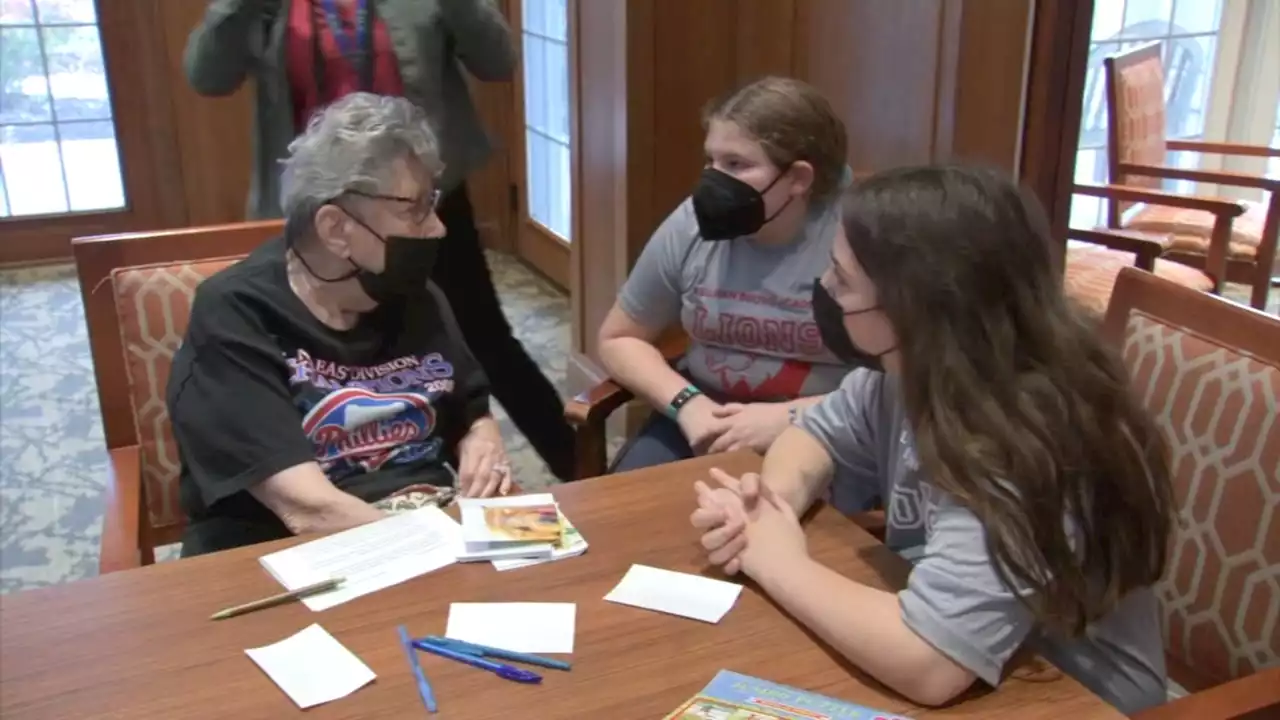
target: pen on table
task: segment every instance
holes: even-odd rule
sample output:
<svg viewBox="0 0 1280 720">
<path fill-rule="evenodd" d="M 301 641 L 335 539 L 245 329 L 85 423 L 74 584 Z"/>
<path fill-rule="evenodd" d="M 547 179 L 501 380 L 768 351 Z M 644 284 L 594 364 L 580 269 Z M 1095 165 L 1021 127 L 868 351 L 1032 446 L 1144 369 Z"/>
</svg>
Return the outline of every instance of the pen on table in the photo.
<svg viewBox="0 0 1280 720">
<path fill-rule="evenodd" d="M 504 679 L 524 683 L 538 683 L 542 682 L 542 677 L 534 672 L 501 663 L 492 662 L 479 656 L 418 640 L 413 642 L 413 646 L 418 649 L 482 669 L 492 672 Z"/>
<path fill-rule="evenodd" d="M 210 616 L 211 620 L 226 619 L 261 609 L 272 607 L 333 589 L 343 582 L 345 578 L 333 578 L 328 580 L 233 607 L 222 610 Z"/>
<path fill-rule="evenodd" d="M 435 646 L 479 656 L 495 658 L 566 671 L 571 669 L 571 663 L 564 661 L 540 656 L 501 649 L 438 636 L 428 636 L 420 640 Z"/>
<path fill-rule="evenodd" d="M 428 712 L 433 713 L 437 712 L 437 706 L 432 689 L 419 663 L 415 650 L 415 646 L 405 627 L 401 624 L 398 628 L 400 639 L 416 681 L 421 699 Z"/>
</svg>

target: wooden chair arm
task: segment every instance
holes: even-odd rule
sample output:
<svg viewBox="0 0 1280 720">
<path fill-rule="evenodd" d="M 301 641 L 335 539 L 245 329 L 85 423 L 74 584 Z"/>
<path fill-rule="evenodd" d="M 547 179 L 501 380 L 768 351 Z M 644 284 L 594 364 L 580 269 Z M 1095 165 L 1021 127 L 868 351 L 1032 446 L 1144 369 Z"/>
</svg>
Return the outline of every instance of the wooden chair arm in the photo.
<svg viewBox="0 0 1280 720">
<path fill-rule="evenodd" d="M 1068 239 L 1079 240 L 1121 251 L 1135 253 L 1135 267 L 1153 273 L 1156 259 L 1168 249 L 1172 241 L 1168 235 L 1116 229 L 1082 229 L 1068 228 Z"/>
<path fill-rule="evenodd" d="M 1273 667 L 1143 711 L 1132 716 L 1133 720 L 1218 720 L 1277 717 L 1280 712 L 1280 667 Z"/>
<path fill-rule="evenodd" d="M 1226 171 L 1216 171 L 1175 167 L 1160 165 L 1124 164 L 1119 165 L 1118 172 L 1127 175 L 1132 175 L 1217 184 L 1229 186 L 1255 188 L 1274 193 L 1280 191 L 1280 178 Z"/>
<path fill-rule="evenodd" d="M 1209 212 L 1219 216 L 1233 219 L 1245 213 L 1248 207 L 1242 202 L 1219 198 L 1170 193 L 1142 188 L 1117 185 L 1098 185 L 1076 184 L 1073 189 L 1073 193 L 1092 196 L 1115 201 L 1155 204 Z"/>
<path fill-rule="evenodd" d="M 99 573 L 104 574 L 139 567 L 141 563 L 140 550 L 142 511 L 140 461 L 138 445 L 109 449 L 110 472 L 106 485 L 106 504 L 102 534 Z"/>
<path fill-rule="evenodd" d="M 1247 145 L 1232 143 L 1222 143 L 1191 140 L 1171 140 L 1166 140 L 1166 149 L 1174 151 L 1184 151 L 1215 154 L 1260 157 L 1280 157 L 1280 147 L 1276 148 L 1258 145 Z"/>
</svg>

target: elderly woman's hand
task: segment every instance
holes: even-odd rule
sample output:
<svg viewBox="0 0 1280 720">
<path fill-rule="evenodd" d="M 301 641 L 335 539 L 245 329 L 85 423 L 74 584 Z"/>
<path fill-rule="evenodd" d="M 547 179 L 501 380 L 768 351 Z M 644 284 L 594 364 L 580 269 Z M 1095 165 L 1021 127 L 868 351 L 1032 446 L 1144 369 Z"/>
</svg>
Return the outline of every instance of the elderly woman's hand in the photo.
<svg viewBox="0 0 1280 720">
<path fill-rule="evenodd" d="M 458 473 L 460 497 L 489 497 L 497 494 L 506 495 L 513 489 L 513 482 L 511 470 L 498 423 L 492 417 L 483 417 L 475 422 L 459 445 L 459 464 Z"/>
</svg>

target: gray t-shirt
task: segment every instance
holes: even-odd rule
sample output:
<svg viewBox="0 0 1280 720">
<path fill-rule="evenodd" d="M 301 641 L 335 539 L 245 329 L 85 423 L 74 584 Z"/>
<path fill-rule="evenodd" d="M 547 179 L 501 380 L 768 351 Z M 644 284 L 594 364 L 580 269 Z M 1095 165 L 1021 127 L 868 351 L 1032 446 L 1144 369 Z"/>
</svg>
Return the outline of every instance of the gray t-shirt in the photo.
<svg viewBox="0 0 1280 720">
<path fill-rule="evenodd" d="M 620 308 L 635 321 L 650 328 L 665 329 L 679 321 L 691 340 L 683 368 L 698 387 L 715 399 L 741 401 L 779 401 L 824 394 L 835 389 L 846 372 L 823 345 L 810 308 L 813 282 L 828 266 L 840 219 L 835 205 L 813 213 L 796 242 L 783 246 L 765 246 L 748 237 L 727 241 L 701 242 L 691 200 L 686 200 L 664 221 L 649 240 L 619 295 Z"/>
<path fill-rule="evenodd" d="M 1080 638 L 1061 637 L 1037 626 L 1030 611 L 996 575 L 985 542 L 985 530 L 976 516 L 946 493 L 934 488 L 922 475 L 894 381 L 883 374 L 857 369 L 832 393 L 800 415 L 796 423 L 825 447 L 837 468 L 831 491 L 833 505 L 844 510 L 873 487 L 888 499 L 886 544 L 914 563 L 905 591 L 898 593 L 902 617 L 907 626 L 942 653 L 993 687 L 1000 681 L 1006 662 L 1023 643 L 1126 714 L 1166 701 L 1166 675 L 1157 601 L 1150 588 L 1132 592 L 1107 616 L 1088 626 Z"/>
</svg>

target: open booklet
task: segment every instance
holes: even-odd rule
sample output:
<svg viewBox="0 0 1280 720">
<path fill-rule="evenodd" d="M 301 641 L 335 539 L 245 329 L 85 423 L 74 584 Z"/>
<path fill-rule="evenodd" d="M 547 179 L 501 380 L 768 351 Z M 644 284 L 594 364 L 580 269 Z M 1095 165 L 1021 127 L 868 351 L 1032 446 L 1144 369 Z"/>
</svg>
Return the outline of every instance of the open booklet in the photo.
<svg viewBox="0 0 1280 720">
<path fill-rule="evenodd" d="M 458 503 L 462 520 L 464 546 L 457 559 L 462 562 L 491 560 L 497 569 L 506 570 L 581 554 L 588 547 L 581 535 L 561 512 L 552 495 L 546 493 L 498 498 L 460 499 Z"/>
<path fill-rule="evenodd" d="M 699 694 L 685 703 L 664 720 L 911 720 L 906 717 L 857 705 L 811 692 L 763 680 L 723 669 Z"/>
</svg>

